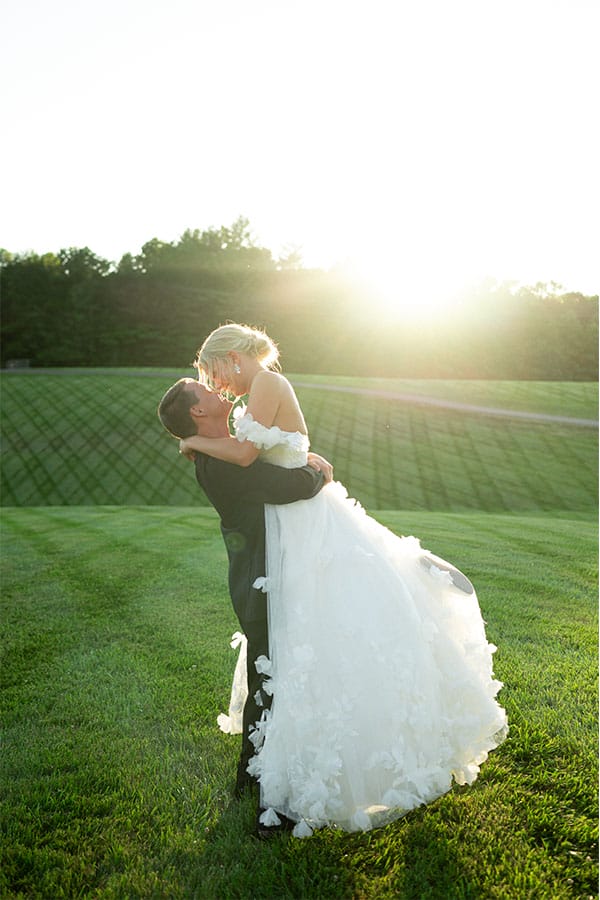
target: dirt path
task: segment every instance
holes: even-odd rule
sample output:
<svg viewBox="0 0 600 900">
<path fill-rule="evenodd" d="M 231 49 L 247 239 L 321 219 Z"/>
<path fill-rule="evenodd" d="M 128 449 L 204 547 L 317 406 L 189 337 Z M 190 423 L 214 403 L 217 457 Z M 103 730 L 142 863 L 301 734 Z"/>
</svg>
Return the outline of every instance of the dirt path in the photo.
<svg viewBox="0 0 600 900">
<path fill-rule="evenodd" d="M 375 397 L 403 402 L 408 404 L 430 406 L 477 414 L 521 419 L 549 423 L 559 423 L 574 426 L 597 428 L 599 424 L 598 420 L 500 408 L 468 404 L 446 399 L 407 393 L 393 392 L 350 386 L 344 386 L 309 383 L 293 380 L 294 387 L 306 389 L 313 389 Z"/>
</svg>

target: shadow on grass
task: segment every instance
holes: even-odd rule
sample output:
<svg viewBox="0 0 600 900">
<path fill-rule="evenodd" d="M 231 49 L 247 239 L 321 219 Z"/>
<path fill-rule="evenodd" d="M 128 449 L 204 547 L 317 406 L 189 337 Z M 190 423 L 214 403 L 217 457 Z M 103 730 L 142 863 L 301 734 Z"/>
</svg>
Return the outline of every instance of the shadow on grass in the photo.
<svg viewBox="0 0 600 900">
<path fill-rule="evenodd" d="M 477 897 L 477 889 L 462 870 L 447 835 L 449 824 L 441 814 L 438 804 L 415 810 L 391 825 L 366 833 L 347 833 L 331 829 L 319 830 L 309 839 L 296 839 L 289 834 L 281 834 L 268 841 L 259 841 L 254 835 L 256 800 L 245 798 L 241 801 L 231 801 L 214 825 L 206 833 L 206 842 L 187 896 L 210 898 L 297 898 L 301 899 L 387 897 L 426 898 Z"/>
</svg>

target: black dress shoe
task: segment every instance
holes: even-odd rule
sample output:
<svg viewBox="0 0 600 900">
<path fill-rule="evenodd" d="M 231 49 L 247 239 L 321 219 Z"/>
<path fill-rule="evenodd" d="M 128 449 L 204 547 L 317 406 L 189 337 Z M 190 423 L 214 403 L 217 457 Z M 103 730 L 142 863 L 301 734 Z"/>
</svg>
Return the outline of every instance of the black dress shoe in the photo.
<svg viewBox="0 0 600 900">
<path fill-rule="evenodd" d="M 267 825 L 260 821 L 262 815 L 266 812 L 265 808 L 259 806 L 257 811 L 255 823 L 255 831 L 256 837 L 260 840 L 268 840 L 275 836 L 292 831 L 297 823 L 281 813 L 277 812 L 277 816 L 279 820 L 279 824 Z"/>
</svg>

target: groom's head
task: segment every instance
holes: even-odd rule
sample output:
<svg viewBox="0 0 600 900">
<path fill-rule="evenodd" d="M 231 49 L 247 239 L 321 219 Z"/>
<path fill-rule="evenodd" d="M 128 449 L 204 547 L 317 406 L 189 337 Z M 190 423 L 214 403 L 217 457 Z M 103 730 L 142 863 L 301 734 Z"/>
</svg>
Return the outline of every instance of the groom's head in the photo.
<svg viewBox="0 0 600 900">
<path fill-rule="evenodd" d="M 223 400 L 219 394 L 210 391 L 196 380 L 189 378 L 182 378 L 166 391 L 158 406 L 158 415 L 164 427 L 175 437 L 184 438 L 197 434 L 216 437 L 218 433 L 227 434 L 227 418 L 232 405 L 229 401 Z"/>
</svg>

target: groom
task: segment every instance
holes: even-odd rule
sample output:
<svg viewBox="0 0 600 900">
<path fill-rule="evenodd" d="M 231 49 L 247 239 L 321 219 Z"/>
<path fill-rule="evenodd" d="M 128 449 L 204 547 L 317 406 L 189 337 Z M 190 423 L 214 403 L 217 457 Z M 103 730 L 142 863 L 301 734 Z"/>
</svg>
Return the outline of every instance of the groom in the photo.
<svg viewBox="0 0 600 900">
<path fill-rule="evenodd" d="M 254 782 L 245 769 L 255 750 L 248 733 L 272 699 L 262 690 L 264 676 L 256 672 L 255 661 L 261 655 L 269 656 L 266 593 L 253 587 L 257 579 L 265 575 L 265 541 L 264 504 L 285 504 L 313 497 L 332 476 L 332 466 L 316 454 L 308 454 L 312 465 L 294 469 L 286 469 L 257 460 L 248 467 L 237 466 L 197 452 L 195 456 L 196 478 L 219 515 L 229 560 L 229 589 L 234 609 L 248 641 L 247 652 L 248 698 L 244 707 L 242 750 L 237 772 L 236 795 L 240 795 L 245 786 Z M 165 393 L 158 406 L 158 415 L 165 428 L 175 437 L 183 438 L 196 434 L 213 438 L 230 436 L 228 419 L 232 404 L 191 378 L 182 378 Z"/>
</svg>

